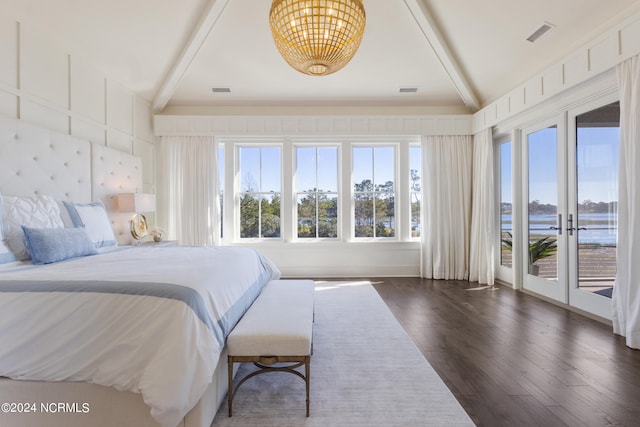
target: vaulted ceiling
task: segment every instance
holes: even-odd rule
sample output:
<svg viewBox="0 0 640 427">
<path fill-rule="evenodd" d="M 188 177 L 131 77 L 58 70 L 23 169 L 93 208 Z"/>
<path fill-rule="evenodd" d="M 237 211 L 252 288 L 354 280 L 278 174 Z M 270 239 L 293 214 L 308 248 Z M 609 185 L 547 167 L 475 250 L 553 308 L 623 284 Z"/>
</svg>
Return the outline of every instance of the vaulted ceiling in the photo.
<svg viewBox="0 0 640 427">
<path fill-rule="evenodd" d="M 306 76 L 290 68 L 279 55 L 272 41 L 268 21 L 271 1 L 265 0 L 0 0 L 1 13 L 39 31 L 72 53 L 86 58 L 105 73 L 150 101 L 156 112 L 195 108 L 237 109 L 250 107 L 271 108 L 351 108 L 392 107 L 434 112 L 471 113 L 491 102 L 565 56 L 639 8 L 640 0 L 475 0 L 364 0 L 367 22 L 361 47 L 352 61 L 336 74 L 320 77 Z M 525 40 L 546 21 L 554 28 L 534 43 Z M 213 87 L 230 88 L 229 93 L 213 93 Z M 416 93 L 399 93 L 405 87 L 418 88 Z"/>
</svg>

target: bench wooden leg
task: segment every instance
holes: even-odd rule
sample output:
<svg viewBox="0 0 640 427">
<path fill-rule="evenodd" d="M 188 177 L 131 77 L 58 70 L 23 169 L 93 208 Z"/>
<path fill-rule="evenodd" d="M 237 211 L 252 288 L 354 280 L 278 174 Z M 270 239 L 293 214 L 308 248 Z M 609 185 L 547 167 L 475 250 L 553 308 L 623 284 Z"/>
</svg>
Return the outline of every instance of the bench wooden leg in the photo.
<svg viewBox="0 0 640 427">
<path fill-rule="evenodd" d="M 310 365 L 311 355 L 306 356 L 228 356 L 228 399 L 229 417 L 232 417 L 232 404 L 235 393 L 244 382 L 257 375 L 268 372 L 289 372 L 303 379 L 305 383 L 306 393 L 306 416 L 309 417 L 310 411 Z M 258 369 L 246 375 L 238 381 L 234 391 L 233 384 L 233 363 L 246 363 L 248 362 L 253 363 Z M 293 365 L 285 366 L 270 366 L 278 363 L 294 363 Z M 295 369 L 304 365 L 305 369 L 305 375 Z"/>
<path fill-rule="evenodd" d="M 230 418 L 232 415 L 233 387 L 233 358 L 232 356 L 228 356 L 228 413 Z"/>
<path fill-rule="evenodd" d="M 305 372 L 306 394 L 306 416 L 309 417 L 310 411 L 310 356 L 306 356 L 305 359 Z"/>
</svg>

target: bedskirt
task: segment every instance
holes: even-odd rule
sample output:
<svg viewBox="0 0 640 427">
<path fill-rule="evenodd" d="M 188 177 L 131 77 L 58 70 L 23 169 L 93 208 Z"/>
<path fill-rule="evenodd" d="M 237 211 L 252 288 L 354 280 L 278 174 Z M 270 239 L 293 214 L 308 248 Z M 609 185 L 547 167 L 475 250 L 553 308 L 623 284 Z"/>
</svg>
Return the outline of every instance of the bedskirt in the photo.
<svg viewBox="0 0 640 427">
<path fill-rule="evenodd" d="M 156 427 L 160 425 L 150 414 L 149 408 L 144 402 L 141 394 L 127 391 L 119 391 L 114 388 L 83 382 L 56 382 L 17 380 L 0 377 L 0 396 L 3 403 L 16 404 L 16 412 L 0 412 L 0 425 L 19 427 L 45 426 L 50 427 L 111 427 L 115 426 L 126 427 Z M 176 427 L 210 427 L 220 406 L 224 400 L 228 389 L 227 378 L 227 354 L 225 348 L 214 373 L 213 379 L 202 397 L 180 422 Z M 36 411 L 24 412 L 24 408 L 27 404 L 32 408 L 35 403 Z M 23 412 L 17 412 L 18 405 L 22 405 Z"/>
</svg>

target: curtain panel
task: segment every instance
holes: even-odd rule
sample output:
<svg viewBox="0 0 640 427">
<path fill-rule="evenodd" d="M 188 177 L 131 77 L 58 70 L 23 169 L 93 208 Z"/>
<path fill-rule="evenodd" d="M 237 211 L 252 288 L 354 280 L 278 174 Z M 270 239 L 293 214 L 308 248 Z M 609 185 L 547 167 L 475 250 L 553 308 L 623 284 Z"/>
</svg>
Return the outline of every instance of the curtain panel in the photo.
<svg viewBox="0 0 640 427">
<path fill-rule="evenodd" d="M 218 243 L 219 225 L 217 221 L 219 208 L 217 193 L 217 151 L 214 137 L 196 136 L 164 136 L 160 139 L 158 162 L 159 170 L 163 172 L 158 176 L 159 186 L 159 193 L 160 216 L 162 223 L 167 224 L 167 238 L 178 240 L 181 245 L 196 246 L 211 246 Z"/>
<path fill-rule="evenodd" d="M 616 66 L 620 95 L 620 138 L 619 161 L 617 271 L 612 297 L 613 311 L 612 316 L 614 333 L 624 336 L 626 340 L 626 346 L 640 350 L 640 262 L 640 191 L 640 56 L 636 56 Z"/>
<path fill-rule="evenodd" d="M 494 185 L 494 162 L 492 129 L 489 128 L 473 136 L 472 201 L 471 232 L 469 262 L 469 281 L 477 281 L 481 284 L 493 285 L 495 273 L 494 255 L 495 249 L 494 243 L 495 237 L 495 215 L 496 207 Z"/>
<path fill-rule="evenodd" d="M 465 280 L 469 278 L 469 252 L 471 209 L 471 180 L 473 144 L 471 136 L 426 136 L 422 137 L 423 166 L 425 173 L 422 197 L 424 201 L 422 224 L 423 224 L 421 260 L 421 274 L 423 278 L 458 280 Z"/>
</svg>

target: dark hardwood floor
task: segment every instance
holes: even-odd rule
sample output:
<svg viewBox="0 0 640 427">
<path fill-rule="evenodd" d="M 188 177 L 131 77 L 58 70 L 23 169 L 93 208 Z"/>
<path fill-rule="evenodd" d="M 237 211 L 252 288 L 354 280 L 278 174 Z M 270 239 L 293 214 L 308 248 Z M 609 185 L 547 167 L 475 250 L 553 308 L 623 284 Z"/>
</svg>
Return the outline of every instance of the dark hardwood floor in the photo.
<svg viewBox="0 0 640 427">
<path fill-rule="evenodd" d="M 613 335 L 611 327 L 523 293 L 501 286 L 494 290 L 468 290 L 478 284 L 461 281 L 439 281 L 414 278 L 372 279 L 375 288 L 420 350 L 478 426 L 610 426 L 615 425 L 640 426 L 640 351 L 627 348 L 622 337 Z"/>
</svg>

